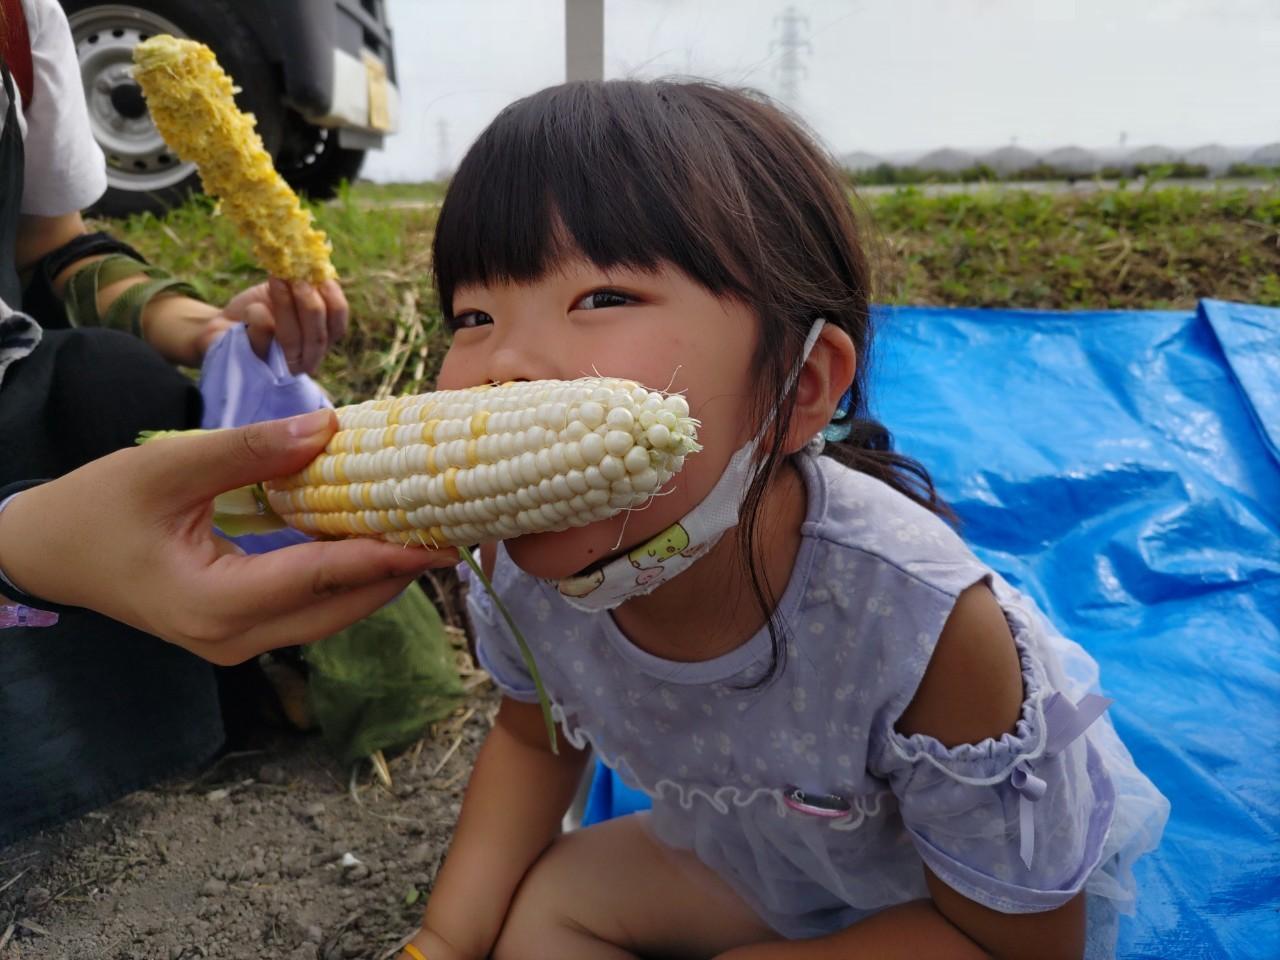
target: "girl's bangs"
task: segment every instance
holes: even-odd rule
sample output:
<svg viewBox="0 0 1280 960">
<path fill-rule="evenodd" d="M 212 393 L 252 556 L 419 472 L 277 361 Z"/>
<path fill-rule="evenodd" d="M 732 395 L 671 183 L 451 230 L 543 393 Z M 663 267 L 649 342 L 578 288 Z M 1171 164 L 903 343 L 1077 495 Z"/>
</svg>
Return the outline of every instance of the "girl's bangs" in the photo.
<svg viewBox="0 0 1280 960">
<path fill-rule="evenodd" d="M 511 105 L 498 116 L 468 152 L 451 183 L 438 222 L 433 246 L 435 275 L 444 314 L 451 317 L 453 293 L 458 287 L 536 280 L 572 257 L 583 256 L 602 269 L 618 266 L 651 270 L 668 261 L 716 294 L 742 291 L 726 265 L 723 244 L 690 206 L 689 170 L 702 168 L 706 150 L 692 150 L 694 119 L 656 85 L 616 82 L 553 87 Z"/>
</svg>

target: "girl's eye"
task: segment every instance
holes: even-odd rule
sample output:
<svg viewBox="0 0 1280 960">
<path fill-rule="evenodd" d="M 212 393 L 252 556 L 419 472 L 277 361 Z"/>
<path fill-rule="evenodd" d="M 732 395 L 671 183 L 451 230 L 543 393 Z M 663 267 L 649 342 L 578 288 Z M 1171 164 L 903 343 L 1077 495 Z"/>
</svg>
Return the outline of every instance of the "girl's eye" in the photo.
<svg viewBox="0 0 1280 960">
<path fill-rule="evenodd" d="M 616 291 L 608 290 L 599 290 L 586 295 L 573 305 L 574 310 L 590 310 L 621 306 L 634 302 L 634 298 Z"/>
<path fill-rule="evenodd" d="M 456 314 L 448 322 L 449 330 L 454 331 L 462 329 L 473 328 L 494 323 L 492 316 L 482 311 L 469 311 Z"/>
</svg>

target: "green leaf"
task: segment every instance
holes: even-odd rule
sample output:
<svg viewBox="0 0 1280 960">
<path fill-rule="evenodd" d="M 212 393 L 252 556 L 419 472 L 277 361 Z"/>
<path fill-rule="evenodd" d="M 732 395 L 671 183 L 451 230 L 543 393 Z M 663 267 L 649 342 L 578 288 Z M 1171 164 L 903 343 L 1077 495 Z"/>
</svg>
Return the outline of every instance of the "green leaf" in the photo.
<svg viewBox="0 0 1280 960">
<path fill-rule="evenodd" d="M 499 597 L 469 548 L 459 546 L 459 553 L 475 575 L 479 578 L 500 612 L 515 638 L 525 664 L 534 682 L 548 735 L 552 753 L 559 755 L 554 721 L 550 709 L 550 703 L 532 653 L 523 635 L 506 606 Z"/>
<path fill-rule="evenodd" d="M 220 494 L 214 500 L 213 524 L 227 536 L 268 533 L 288 528 L 287 523 L 271 508 L 261 485 L 254 484 Z"/>
<path fill-rule="evenodd" d="M 219 494 L 214 500 L 213 525 L 227 536 L 235 537 L 244 535 L 269 533 L 288 528 L 288 524 L 271 508 L 261 484 L 253 484 Z M 141 431 L 135 441 L 138 445 L 179 436 L 204 434 L 214 431 L 203 429 L 182 430 Z"/>
</svg>

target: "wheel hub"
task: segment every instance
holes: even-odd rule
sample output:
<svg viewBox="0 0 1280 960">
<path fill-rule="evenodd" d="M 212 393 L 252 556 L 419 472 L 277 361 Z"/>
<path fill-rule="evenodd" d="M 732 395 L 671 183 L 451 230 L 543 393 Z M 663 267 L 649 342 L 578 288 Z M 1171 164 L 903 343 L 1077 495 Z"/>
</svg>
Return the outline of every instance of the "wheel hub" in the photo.
<svg viewBox="0 0 1280 960">
<path fill-rule="evenodd" d="M 93 135 L 106 156 L 109 185 L 132 192 L 163 189 L 181 182 L 195 170 L 194 165 L 182 162 L 169 151 L 146 110 L 144 98 L 132 75 L 133 48 L 149 36 L 162 33 L 185 36 L 177 26 L 156 14 L 128 4 L 103 4 L 72 14 L 69 18 L 78 57 Z"/>
<path fill-rule="evenodd" d="M 147 113 L 146 103 L 141 88 L 135 83 L 123 83 L 112 88 L 110 95 L 112 105 L 121 116 L 129 120 L 138 120 Z"/>
</svg>

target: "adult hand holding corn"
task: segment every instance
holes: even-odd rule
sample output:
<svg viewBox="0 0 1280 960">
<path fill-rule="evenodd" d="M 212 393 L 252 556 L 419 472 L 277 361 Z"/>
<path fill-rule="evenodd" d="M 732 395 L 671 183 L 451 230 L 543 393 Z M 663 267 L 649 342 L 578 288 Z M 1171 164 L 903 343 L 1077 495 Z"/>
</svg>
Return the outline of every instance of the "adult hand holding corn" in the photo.
<svg viewBox="0 0 1280 960">
<path fill-rule="evenodd" d="M 306 465 L 321 451 L 337 426 L 330 410 L 291 419 L 173 439 L 113 453 L 51 482 L 21 492 L 0 515 L 0 559 L 10 581 L 39 601 L 89 608 L 179 645 L 212 662 L 231 665 L 278 646 L 312 641 L 341 629 L 388 602 L 424 569 L 456 563 L 456 551 L 400 547 L 367 539 L 304 544 L 257 556 L 245 556 L 236 546 L 214 534 L 209 522 L 214 496 L 229 489 L 288 474 Z"/>
</svg>

